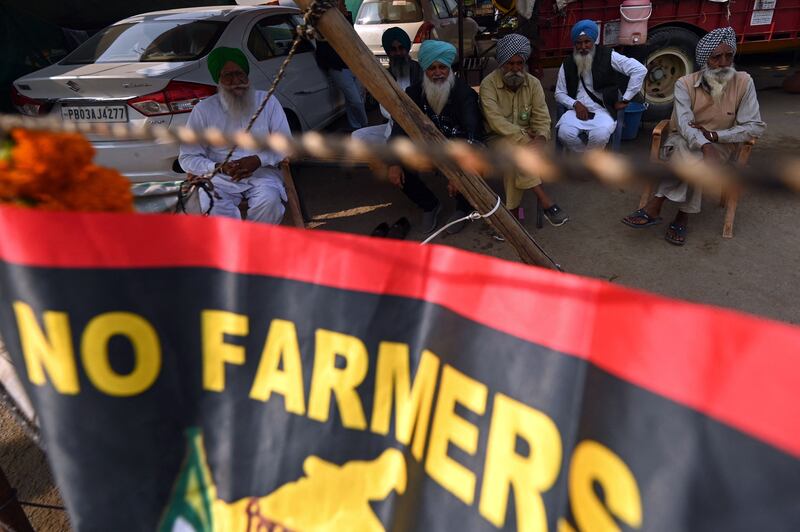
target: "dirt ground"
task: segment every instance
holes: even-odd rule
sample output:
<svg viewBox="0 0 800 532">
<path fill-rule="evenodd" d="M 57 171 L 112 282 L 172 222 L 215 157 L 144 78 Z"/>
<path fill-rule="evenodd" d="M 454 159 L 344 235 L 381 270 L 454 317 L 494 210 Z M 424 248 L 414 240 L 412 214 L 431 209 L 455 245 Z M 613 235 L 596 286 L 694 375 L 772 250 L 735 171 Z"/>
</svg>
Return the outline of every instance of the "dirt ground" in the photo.
<svg viewBox="0 0 800 532">
<path fill-rule="evenodd" d="M 535 197 L 529 192 L 522 203 L 527 215 L 524 226 L 566 272 L 593 277 L 669 296 L 734 309 L 792 323 L 800 323 L 800 225 L 794 223 L 800 195 L 753 189 L 742 194 L 736 215 L 733 240 L 721 238 L 724 208 L 719 207 L 718 196 L 705 195 L 702 213 L 691 218 L 686 246 L 676 247 L 663 240 L 667 223 L 675 215 L 675 207 L 666 206 L 662 214 L 666 222 L 647 229 L 632 229 L 619 222 L 622 217 L 636 208 L 641 190 L 636 184 L 624 189 L 605 187 L 587 177 L 586 181 L 561 182 L 546 186 L 549 192 L 570 215 L 570 222 L 560 227 L 535 228 Z M 391 224 L 403 215 L 412 222 L 412 230 L 407 239 L 421 241 L 426 237 L 417 229 L 421 215 L 402 193 L 363 170 L 344 171 L 324 166 L 306 166 L 293 172 L 306 208 L 315 228 L 368 235 L 381 221 Z M 800 136 L 795 125 L 800 116 L 800 96 L 784 93 L 779 87 L 788 69 L 781 65 L 758 64 L 744 66 L 756 79 L 763 120 L 768 124 L 767 135 L 756 144 L 751 160 L 753 167 L 777 157 L 800 154 Z M 457 235 L 443 234 L 434 242 L 509 260 L 518 260 L 514 249 L 493 239 L 486 223 L 474 222 Z M 623 143 L 622 153 L 646 155 L 653 123 L 645 125 L 636 140 Z M 555 70 L 546 71 L 543 83 L 552 106 L 552 91 L 546 90 L 555 85 Z M 446 198 L 445 184 L 442 178 L 431 187 L 440 198 Z M 453 212 L 453 202 L 445 199 L 444 221 Z M 496 191 L 503 192 L 500 181 L 491 184 Z"/>
<path fill-rule="evenodd" d="M 643 230 L 630 229 L 618 220 L 636 207 L 640 191 L 635 185 L 626 189 L 608 188 L 588 179 L 582 181 L 562 182 L 548 186 L 548 191 L 570 215 L 570 221 L 561 227 L 534 228 L 535 201 L 530 193 L 522 203 L 529 216 L 523 224 L 568 273 L 588 276 L 681 299 L 725 307 L 800 325 L 800 224 L 794 224 L 800 197 L 786 192 L 748 191 L 741 197 L 734 228 L 734 239 L 721 238 L 723 214 L 716 197 L 705 197 L 703 212 L 691 219 L 686 246 L 675 247 L 664 241 L 665 224 Z M 405 215 L 414 226 L 407 239 L 420 241 L 425 237 L 416 227 L 421 216 L 399 190 L 377 180 L 362 169 L 344 170 L 322 165 L 308 165 L 294 169 L 295 179 L 315 230 L 332 230 L 368 235 L 379 222 L 392 222 Z M 779 89 L 783 78 L 792 68 L 762 56 L 743 65 L 756 79 L 763 120 L 768 124 L 767 135 L 757 143 L 751 161 L 754 167 L 782 156 L 800 154 L 800 134 L 795 126 L 800 117 L 800 96 L 787 94 Z M 9 414 L 0 407 L 0 465 L 25 501 L 61 505 L 43 453 L 20 431 Z M 475 221 L 459 234 L 439 236 L 436 243 L 510 260 L 518 260 L 511 246 L 494 240 L 487 225 Z M 69 524 L 64 511 L 26 508 L 35 530 L 69 530 Z M 647 154 L 650 132 L 654 124 L 645 124 L 637 140 L 623 143 L 622 153 Z M 543 81 L 551 106 L 555 71 L 549 70 Z M 442 179 L 432 187 L 440 198 L 446 198 L 445 185 Z M 452 201 L 445 201 L 444 221 L 452 211 Z M 665 220 L 674 215 L 674 208 L 665 208 Z M 491 184 L 500 193 L 500 182 Z"/>
</svg>

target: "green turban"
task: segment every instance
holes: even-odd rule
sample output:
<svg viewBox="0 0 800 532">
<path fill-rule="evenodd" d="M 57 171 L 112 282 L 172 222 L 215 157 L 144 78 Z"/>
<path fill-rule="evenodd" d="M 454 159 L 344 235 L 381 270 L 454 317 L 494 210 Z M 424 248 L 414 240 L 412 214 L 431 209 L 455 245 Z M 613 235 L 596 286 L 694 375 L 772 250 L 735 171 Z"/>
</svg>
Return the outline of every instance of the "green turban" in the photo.
<svg viewBox="0 0 800 532">
<path fill-rule="evenodd" d="M 218 47 L 211 52 L 208 56 L 207 62 L 209 71 L 215 83 L 219 83 L 219 79 L 221 71 L 225 64 L 230 61 L 240 66 L 245 73 L 249 75 L 250 68 L 249 63 L 245 55 L 240 49 L 227 47 Z"/>
</svg>

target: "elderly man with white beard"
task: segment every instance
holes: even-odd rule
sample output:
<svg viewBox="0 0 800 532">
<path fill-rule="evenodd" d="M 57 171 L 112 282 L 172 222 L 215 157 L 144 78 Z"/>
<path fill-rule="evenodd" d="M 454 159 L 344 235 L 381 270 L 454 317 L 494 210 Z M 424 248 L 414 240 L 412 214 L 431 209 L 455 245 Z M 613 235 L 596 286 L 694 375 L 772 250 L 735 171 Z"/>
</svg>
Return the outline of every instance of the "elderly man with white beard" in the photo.
<svg viewBox="0 0 800 532">
<path fill-rule="evenodd" d="M 421 45 L 418 56 L 419 62 L 424 72 L 421 82 L 411 85 L 406 89 L 406 93 L 411 99 L 447 138 L 457 138 L 465 140 L 469 143 L 482 143 L 484 135 L 483 122 L 477 94 L 463 80 L 455 77 L 451 67 L 457 53 L 454 46 L 446 42 L 426 39 Z M 406 196 L 423 210 L 422 232 L 429 233 L 435 230 L 441 208 L 440 202 L 420 178 L 417 172 L 398 165 L 389 167 L 388 176 L 391 182 L 402 189 Z M 467 215 L 472 209 L 464 197 L 449 186 L 449 189 L 456 199 L 456 210 L 451 219 L 456 219 Z M 465 222 L 448 227 L 448 233 L 456 233 L 464 227 Z M 406 135 L 396 122 L 391 136 Z"/>
<path fill-rule="evenodd" d="M 679 79 L 674 86 L 674 106 L 669 135 L 665 142 L 660 155 L 663 160 L 678 158 L 685 163 L 703 160 L 712 164 L 729 161 L 734 154 L 738 144 L 763 135 L 766 125 L 761 119 L 754 83 L 749 74 L 736 71 L 733 65 L 736 48 L 736 35 L 731 27 L 715 29 L 701 39 L 696 50 L 696 62 L 700 70 Z M 660 222 L 659 214 L 665 201 L 669 200 L 678 204 L 678 213 L 666 232 L 665 239 L 675 245 L 685 245 L 689 214 L 699 213 L 701 208 L 702 190 L 675 179 L 669 179 L 660 183 L 654 195 L 645 206 L 622 219 L 623 223 L 635 228 L 649 227 Z"/>
<path fill-rule="evenodd" d="M 559 71 L 555 95 L 557 102 L 568 109 L 562 116 L 557 125 L 558 139 L 569 149 L 576 152 L 582 152 L 588 149 L 602 149 L 608 142 L 616 127 L 615 117 L 618 111 L 625 108 L 640 91 L 648 69 L 634 59 L 626 57 L 608 48 L 594 45 L 600 30 L 593 20 L 582 20 L 575 24 L 571 31 L 571 38 L 574 45 L 574 53 L 565 59 Z M 582 139 L 582 135 L 586 135 L 586 142 Z"/>
<path fill-rule="evenodd" d="M 241 218 L 239 204 L 247 199 L 248 208 L 245 219 L 265 223 L 279 224 L 283 218 L 286 195 L 279 166 L 285 155 L 272 151 L 257 151 L 237 146 L 229 163 L 222 164 L 231 148 L 197 144 L 183 144 L 180 150 L 179 163 L 184 170 L 193 175 L 209 174 L 219 167 L 219 172 L 211 179 L 218 197 L 214 201 L 210 215 Z M 249 81 L 249 63 L 243 52 L 234 48 L 219 47 L 208 55 L 208 67 L 213 79 L 218 85 L 218 93 L 198 103 L 192 110 L 186 126 L 194 129 L 217 128 L 229 133 L 245 129 L 256 110 L 266 96 L 266 92 L 254 90 Z M 285 112 L 273 96 L 256 119 L 251 129 L 251 134 L 262 137 L 274 132 L 291 135 Z M 211 201 L 205 194 L 200 194 L 201 206 L 205 212 Z"/>
<path fill-rule="evenodd" d="M 510 34 L 503 37 L 497 42 L 496 53 L 498 68 L 482 81 L 480 87 L 480 101 L 485 118 L 487 131 L 491 136 L 489 140 L 490 145 L 503 141 L 527 146 L 533 149 L 543 149 L 550 137 L 551 120 L 542 86 L 538 79 L 527 72 L 526 63 L 531 53 L 531 45 L 528 38 L 519 34 Z M 537 195 L 548 221 L 555 226 L 563 225 L 568 219 L 566 213 L 545 193 L 540 177 L 513 172 L 504 177 L 506 206 L 518 219 L 522 219 L 520 206 L 524 191 L 530 188 Z"/>
</svg>

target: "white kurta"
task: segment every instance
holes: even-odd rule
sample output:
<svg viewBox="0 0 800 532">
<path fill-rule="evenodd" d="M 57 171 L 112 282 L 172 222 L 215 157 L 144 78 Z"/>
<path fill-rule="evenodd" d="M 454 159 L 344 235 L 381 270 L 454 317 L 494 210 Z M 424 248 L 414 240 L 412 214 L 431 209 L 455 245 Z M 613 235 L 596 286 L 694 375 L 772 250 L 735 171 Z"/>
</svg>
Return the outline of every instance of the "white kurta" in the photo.
<svg viewBox="0 0 800 532">
<path fill-rule="evenodd" d="M 579 81 L 576 98 L 569 97 L 567 90 L 563 63 L 559 71 L 555 95 L 556 101 L 568 109 L 562 116 L 557 125 L 559 139 L 572 151 L 581 152 L 587 149 L 603 148 L 607 143 L 616 128 L 616 120 L 608 112 L 605 107 L 594 101 L 588 94 Z M 628 85 L 622 99 L 629 101 L 637 95 L 642 87 L 647 71 L 645 67 L 636 60 L 612 51 L 611 58 L 612 68 L 616 71 L 624 74 L 629 77 Z M 583 121 L 578 119 L 573 108 L 576 101 L 581 102 L 590 112 L 595 114 L 594 119 Z M 583 80 L 587 88 L 599 97 L 599 93 L 594 90 L 592 73 L 589 71 L 583 75 Z M 588 137 L 585 145 L 579 134 L 584 131 Z"/>
<path fill-rule="evenodd" d="M 393 121 L 389 112 L 380 104 L 380 113 L 389 121 L 385 124 L 366 127 L 353 131 L 352 136 L 357 139 L 368 143 L 381 144 L 386 143 L 391 134 L 393 126 Z M 410 76 L 396 78 L 397 83 L 403 91 L 410 85 Z"/>
<path fill-rule="evenodd" d="M 227 175 L 219 173 L 211 180 L 222 199 L 215 199 L 211 214 L 236 218 L 241 217 L 238 207 L 244 198 L 248 201 L 247 219 L 267 223 L 280 223 L 283 217 L 286 195 L 279 165 L 286 155 L 272 151 L 258 151 L 237 147 L 231 159 L 235 160 L 254 155 L 259 157 L 262 166 L 255 171 L 251 177 L 235 182 Z M 251 117 L 232 118 L 224 108 L 218 94 L 197 103 L 189 117 L 187 126 L 194 129 L 217 128 L 225 132 L 232 132 L 245 129 Z M 179 162 L 183 169 L 192 174 L 200 175 L 213 172 L 215 164 L 223 162 L 230 148 L 184 144 L 180 150 Z M 253 125 L 251 134 L 262 137 L 274 132 L 291 135 L 285 113 L 276 99 L 272 97 Z M 265 91 L 254 91 L 255 106 L 260 104 L 266 96 Z M 207 209 L 210 201 L 206 194 L 200 193 L 202 209 Z"/>
</svg>

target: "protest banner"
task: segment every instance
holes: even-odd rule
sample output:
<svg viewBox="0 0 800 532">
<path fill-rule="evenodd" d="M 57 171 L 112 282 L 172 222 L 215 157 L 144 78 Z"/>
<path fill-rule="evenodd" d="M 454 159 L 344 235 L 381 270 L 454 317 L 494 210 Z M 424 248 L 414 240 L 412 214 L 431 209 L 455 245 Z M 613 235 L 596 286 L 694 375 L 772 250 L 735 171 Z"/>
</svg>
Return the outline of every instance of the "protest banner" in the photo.
<svg viewBox="0 0 800 532">
<path fill-rule="evenodd" d="M 800 328 L 728 311 L 672 300 L 598 281 L 435 246 L 188 216 L 40 212 L 3 206 L 0 211 L 0 331 L 37 412 L 55 477 L 76 530 L 559 530 L 796 530 L 800 525 L 800 357 Z"/>
</svg>

